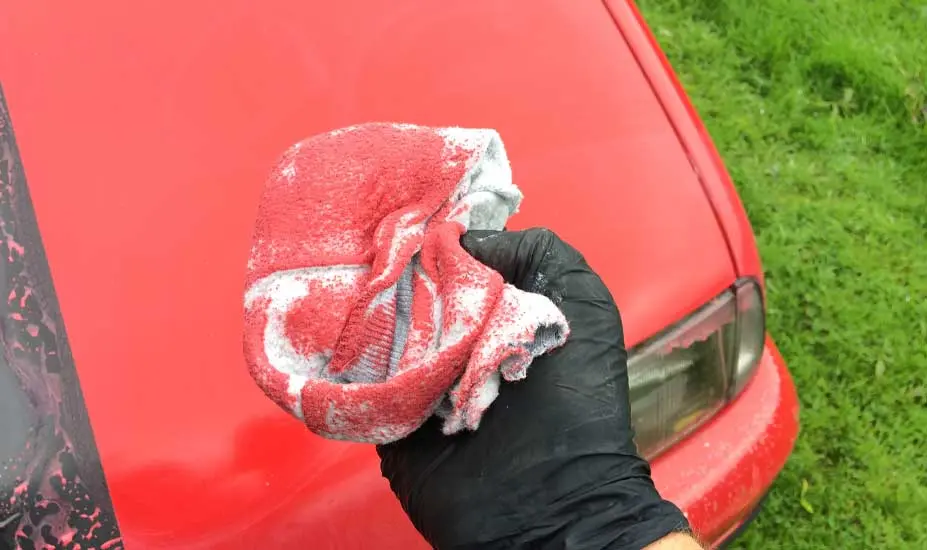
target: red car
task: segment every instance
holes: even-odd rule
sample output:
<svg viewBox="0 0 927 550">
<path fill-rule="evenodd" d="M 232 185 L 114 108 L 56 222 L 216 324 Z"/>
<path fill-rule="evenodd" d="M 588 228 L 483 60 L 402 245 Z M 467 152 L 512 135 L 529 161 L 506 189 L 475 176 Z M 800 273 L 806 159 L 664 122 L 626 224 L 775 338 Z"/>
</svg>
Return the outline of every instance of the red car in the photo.
<svg viewBox="0 0 927 550">
<path fill-rule="evenodd" d="M 259 193 L 269 168 L 286 147 L 307 135 L 367 120 L 496 128 L 507 146 L 517 183 L 527 197 L 514 226 L 549 226 L 583 251 L 616 295 L 626 326 L 634 417 L 640 449 L 650 458 L 661 493 L 680 505 L 705 541 L 722 542 L 750 517 L 791 451 L 798 427 L 796 394 L 788 370 L 764 328 L 763 279 L 755 241 L 738 196 L 704 128 L 635 7 L 630 2 L 543 0 L 497 2 L 229 0 L 136 2 L 34 0 L 7 4 L 0 19 L 0 272 L 5 294 L 0 378 L 0 547 L 81 549 L 318 548 L 426 548 L 382 479 L 373 447 L 319 439 L 265 398 L 247 374 L 241 350 L 243 279 Z"/>
</svg>

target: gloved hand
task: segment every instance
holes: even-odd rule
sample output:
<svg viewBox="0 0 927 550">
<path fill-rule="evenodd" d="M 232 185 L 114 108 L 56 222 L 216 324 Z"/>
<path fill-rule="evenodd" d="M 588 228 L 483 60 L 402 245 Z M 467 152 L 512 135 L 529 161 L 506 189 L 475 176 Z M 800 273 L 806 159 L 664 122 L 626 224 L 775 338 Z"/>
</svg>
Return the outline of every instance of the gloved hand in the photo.
<svg viewBox="0 0 927 550">
<path fill-rule="evenodd" d="M 571 549 L 641 548 L 675 531 L 686 531 L 689 525 L 677 507 L 660 497 L 653 484 L 648 463 L 637 454 L 630 421 L 627 361 L 619 312 L 606 286 L 587 264 L 579 252 L 547 230 L 536 229 L 520 232 L 470 232 L 461 242 L 476 259 L 500 272 L 507 281 L 522 289 L 547 295 L 560 307 L 570 324 L 571 335 L 565 346 L 535 360 L 524 381 L 502 384 L 498 398 L 487 410 L 477 431 L 451 436 L 442 435 L 437 417 L 406 438 L 378 448 L 382 471 L 415 526 L 433 546 L 441 550 L 522 548 Z"/>
</svg>

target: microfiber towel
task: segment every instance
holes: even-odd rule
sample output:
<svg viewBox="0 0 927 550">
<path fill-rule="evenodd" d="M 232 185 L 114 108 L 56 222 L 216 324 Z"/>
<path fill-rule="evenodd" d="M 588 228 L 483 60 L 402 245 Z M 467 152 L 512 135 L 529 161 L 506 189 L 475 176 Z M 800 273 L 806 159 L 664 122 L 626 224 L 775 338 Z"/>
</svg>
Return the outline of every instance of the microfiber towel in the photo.
<svg viewBox="0 0 927 550">
<path fill-rule="evenodd" d="M 244 352 L 251 375 L 267 396 L 322 437 L 385 444 L 410 434 L 434 413 L 442 417 L 444 434 L 477 429 L 483 413 L 497 396 L 501 380 L 522 380 L 533 358 L 565 343 L 569 330 L 563 314 L 548 298 L 508 286 L 498 273 L 475 260 L 461 247 L 459 239 L 469 229 L 501 230 L 522 201 L 498 133 L 488 129 L 436 128 L 404 124 L 372 123 L 344 128 L 308 138 L 290 148 L 274 168 L 263 189 L 246 277 Z"/>
</svg>

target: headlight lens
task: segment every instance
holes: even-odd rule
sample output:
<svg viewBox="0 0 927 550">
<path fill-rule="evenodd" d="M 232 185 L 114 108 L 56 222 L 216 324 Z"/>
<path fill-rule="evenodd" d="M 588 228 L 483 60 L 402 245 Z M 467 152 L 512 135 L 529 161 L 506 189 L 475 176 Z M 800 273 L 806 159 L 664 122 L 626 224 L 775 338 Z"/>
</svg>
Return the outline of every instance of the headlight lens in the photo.
<svg viewBox="0 0 927 550">
<path fill-rule="evenodd" d="M 680 322 L 631 350 L 628 367 L 630 390 L 632 423 L 635 429 L 638 448 L 643 455 L 651 458 L 710 418 L 729 400 L 742 390 L 753 374 L 762 354 L 765 336 L 764 311 L 760 287 L 753 279 L 744 279 Z"/>
</svg>

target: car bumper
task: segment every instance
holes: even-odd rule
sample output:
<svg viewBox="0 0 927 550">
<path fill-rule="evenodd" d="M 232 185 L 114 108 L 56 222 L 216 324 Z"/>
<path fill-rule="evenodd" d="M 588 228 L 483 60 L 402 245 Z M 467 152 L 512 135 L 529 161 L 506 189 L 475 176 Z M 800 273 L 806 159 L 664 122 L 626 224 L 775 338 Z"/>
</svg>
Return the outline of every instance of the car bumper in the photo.
<svg viewBox="0 0 927 550">
<path fill-rule="evenodd" d="M 741 523 L 735 525 L 716 542 L 712 546 L 718 550 L 726 550 L 741 536 L 757 517 L 762 510 L 768 494 L 768 492 L 753 509 Z"/>
<path fill-rule="evenodd" d="M 693 528 L 702 540 L 715 546 L 730 539 L 751 516 L 791 453 L 799 429 L 797 396 L 793 382 L 782 358 L 772 340 L 767 338 L 761 362 L 752 380 L 740 395 L 697 431 L 654 460 L 652 464 L 654 480 L 662 495 L 677 504 L 685 513 Z"/>
</svg>

